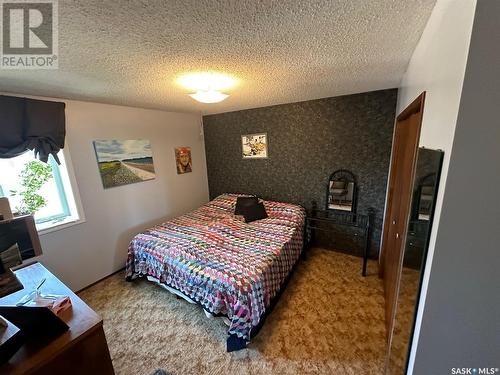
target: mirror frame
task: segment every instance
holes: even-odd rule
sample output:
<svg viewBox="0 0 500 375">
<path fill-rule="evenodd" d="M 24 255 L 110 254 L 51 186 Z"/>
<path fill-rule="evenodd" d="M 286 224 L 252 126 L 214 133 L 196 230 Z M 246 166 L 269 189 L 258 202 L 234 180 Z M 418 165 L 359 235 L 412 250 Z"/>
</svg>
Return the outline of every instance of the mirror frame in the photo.
<svg viewBox="0 0 500 375">
<path fill-rule="evenodd" d="M 415 307 L 413 313 L 413 319 L 410 332 L 408 348 L 407 349 L 405 365 L 404 367 L 406 372 L 408 370 L 409 360 L 412 342 L 413 342 L 415 331 L 414 333 L 422 290 L 422 286 L 426 265 L 427 258 L 434 220 L 435 209 L 441 180 L 441 175 L 444 157 L 444 153 L 441 149 L 435 150 L 429 149 L 422 147 L 418 148 L 439 152 L 438 161 L 437 160 L 438 166 L 436 172 L 431 211 L 428 223 L 429 228 L 426 236 L 423 255 L 422 258 L 422 263 L 420 272 L 419 283 L 415 301 L 416 301 Z"/>
<path fill-rule="evenodd" d="M 417 180 L 415 174 L 412 189 L 415 191 L 412 197 L 411 210 L 409 214 L 407 226 L 405 230 L 408 232 L 412 221 L 428 226 L 427 232 L 425 236 L 420 269 L 418 279 L 418 285 L 415 296 L 415 305 L 412 312 L 410 329 L 408 333 L 408 342 L 404 353 L 405 357 L 402 365 L 405 373 L 408 369 L 411 348 L 414 337 L 415 325 L 421 297 L 423 279 L 426 267 L 429 244 L 433 226 L 436 203 L 441 181 L 441 174 L 444 156 L 443 150 L 436 150 L 423 147 L 419 147 L 417 152 L 428 151 L 436 152 L 436 168 L 434 172 L 425 175 Z M 418 218 L 418 209 L 420 201 L 420 192 L 421 184 L 433 174 L 435 174 L 435 179 L 432 203 L 431 207 L 429 220 L 419 220 L 413 219 L 416 206 Z M 386 359 L 386 364 L 385 368 L 386 372 L 392 370 L 391 361 L 394 355 L 391 342 Z M 395 326 L 399 309 L 400 297 L 399 290 L 395 301 L 397 308 L 394 316 Z M 401 271 L 405 258 L 408 239 L 405 237 L 404 247 L 402 257 Z M 419 154 L 417 154 L 415 169 L 417 168 L 419 159 Z M 400 281 L 398 281 L 398 288 L 401 288 Z"/>
<path fill-rule="evenodd" d="M 344 169 L 338 169 L 332 173 L 329 177 L 327 185 L 326 194 L 326 201 L 325 205 L 327 211 L 333 211 L 338 212 L 349 213 L 353 214 L 356 213 L 357 203 L 357 180 L 355 175 L 351 171 Z M 330 181 L 345 181 L 348 183 L 353 183 L 353 188 L 351 209 L 350 211 L 332 208 L 329 207 L 330 185 Z"/>
</svg>

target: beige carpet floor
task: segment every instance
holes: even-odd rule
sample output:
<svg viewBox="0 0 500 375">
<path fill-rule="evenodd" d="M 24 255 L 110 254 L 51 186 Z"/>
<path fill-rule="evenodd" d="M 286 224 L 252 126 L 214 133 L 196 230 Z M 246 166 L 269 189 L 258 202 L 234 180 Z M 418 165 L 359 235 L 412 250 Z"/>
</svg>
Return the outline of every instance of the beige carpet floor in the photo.
<svg viewBox="0 0 500 375">
<path fill-rule="evenodd" d="M 385 355 L 384 299 L 382 284 L 376 274 L 376 262 L 369 263 L 369 275 L 365 278 L 360 276 L 361 259 L 347 255 L 322 249 L 309 249 L 305 260 L 300 260 L 291 280 L 276 307 L 260 332 L 246 350 L 230 353 L 225 352 L 227 326 L 219 319 L 207 319 L 201 308 L 177 298 L 160 287 L 146 281 L 125 282 L 123 273 L 114 275 L 80 293 L 81 297 L 103 317 L 105 331 L 115 370 L 118 375 L 126 374 L 148 375 L 160 367 L 175 375 L 194 374 L 252 374 L 383 374 Z"/>
</svg>

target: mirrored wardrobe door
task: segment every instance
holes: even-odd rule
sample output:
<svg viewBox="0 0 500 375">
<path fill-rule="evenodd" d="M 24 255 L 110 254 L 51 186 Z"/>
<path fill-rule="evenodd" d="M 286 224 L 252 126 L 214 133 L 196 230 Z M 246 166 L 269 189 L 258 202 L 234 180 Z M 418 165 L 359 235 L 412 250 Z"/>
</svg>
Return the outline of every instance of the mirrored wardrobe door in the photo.
<svg viewBox="0 0 500 375">
<path fill-rule="evenodd" d="M 399 278 L 398 295 L 396 301 L 396 310 L 393 328 L 393 334 L 389 349 L 386 374 L 395 375 L 405 374 L 408 360 L 409 348 L 413 337 L 414 323 L 421 287 L 421 281 L 424 269 L 433 219 L 434 210 L 443 157 L 443 151 L 428 149 L 421 147 L 418 151 L 413 188 L 413 195 L 404 251 Z"/>
</svg>

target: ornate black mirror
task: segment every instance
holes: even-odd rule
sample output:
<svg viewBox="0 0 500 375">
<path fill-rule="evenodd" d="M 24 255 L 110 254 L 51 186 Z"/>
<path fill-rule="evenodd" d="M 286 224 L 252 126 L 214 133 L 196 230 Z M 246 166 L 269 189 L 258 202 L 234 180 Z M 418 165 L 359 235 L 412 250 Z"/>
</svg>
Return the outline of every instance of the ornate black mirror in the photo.
<svg viewBox="0 0 500 375">
<path fill-rule="evenodd" d="M 339 169 L 331 174 L 328 182 L 327 199 L 327 210 L 336 210 L 355 213 L 356 209 L 356 190 L 357 188 L 356 179 L 353 173 L 347 170 Z"/>
</svg>

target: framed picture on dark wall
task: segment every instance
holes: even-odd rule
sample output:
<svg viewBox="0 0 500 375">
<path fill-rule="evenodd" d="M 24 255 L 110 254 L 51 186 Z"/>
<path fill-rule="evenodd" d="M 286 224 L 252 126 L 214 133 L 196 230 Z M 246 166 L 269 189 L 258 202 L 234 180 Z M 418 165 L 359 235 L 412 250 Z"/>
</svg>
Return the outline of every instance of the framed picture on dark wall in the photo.
<svg viewBox="0 0 500 375">
<path fill-rule="evenodd" d="M 256 134 L 243 135 L 241 136 L 242 148 L 242 155 L 243 159 L 260 159 L 268 157 L 268 146 L 267 133 L 260 133 Z"/>
</svg>

